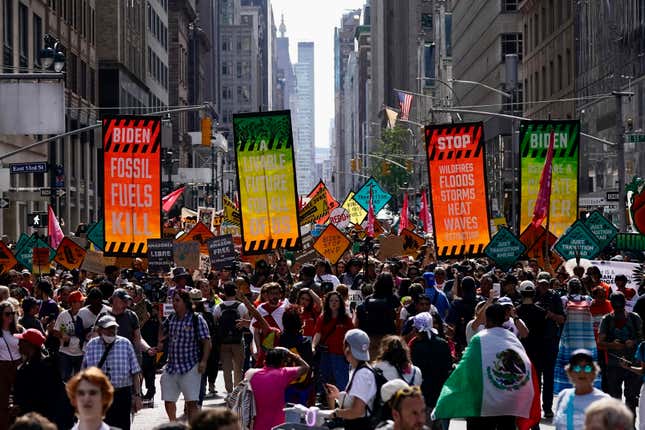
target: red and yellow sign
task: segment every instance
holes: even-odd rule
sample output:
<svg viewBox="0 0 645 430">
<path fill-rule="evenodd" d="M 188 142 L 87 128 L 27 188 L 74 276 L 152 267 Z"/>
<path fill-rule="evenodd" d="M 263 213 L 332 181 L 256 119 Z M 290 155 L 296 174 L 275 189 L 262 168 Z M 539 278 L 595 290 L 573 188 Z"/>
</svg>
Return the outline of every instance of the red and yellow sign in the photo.
<svg viewBox="0 0 645 430">
<path fill-rule="evenodd" d="M 339 202 L 335 200 L 331 193 L 322 180 L 314 187 L 307 197 L 313 201 L 319 193 L 324 193 L 326 202 L 327 210 L 321 217 L 317 219 L 317 224 L 325 224 L 328 220 L 332 210 L 340 206 Z"/>
<path fill-rule="evenodd" d="M 5 243 L 0 241 L 0 275 L 12 269 L 18 262 L 15 257 L 6 245 Z"/>
<path fill-rule="evenodd" d="M 104 183 L 105 256 L 114 256 L 145 257 L 147 250 L 147 238 L 161 238 L 161 133 L 161 117 L 121 115 L 103 118 Z"/>
<path fill-rule="evenodd" d="M 84 249 L 69 238 L 65 237 L 59 245 L 55 256 L 53 260 L 69 270 L 80 268 L 86 255 L 86 251 Z"/>
<path fill-rule="evenodd" d="M 485 247 L 490 242 L 489 221 L 487 206 L 485 164 L 485 148 L 482 123 L 469 123 L 456 125 L 435 125 L 427 126 L 425 131 L 434 225 L 435 243 L 438 258 L 443 258 L 482 254 Z"/>
</svg>

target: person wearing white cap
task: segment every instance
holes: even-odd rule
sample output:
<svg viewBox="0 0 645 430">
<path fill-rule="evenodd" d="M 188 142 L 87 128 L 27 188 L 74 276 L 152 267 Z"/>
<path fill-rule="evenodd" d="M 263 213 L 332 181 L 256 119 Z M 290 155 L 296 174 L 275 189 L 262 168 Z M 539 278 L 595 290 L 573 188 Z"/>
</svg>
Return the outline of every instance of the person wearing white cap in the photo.
<svg viewBox="0 0 645 430">
<path fill-rule="evenodd" d="M 415 385 L 410 386 L 404 381 L 400 379 L 395 379 L 386 383 L 382 386 L 380 391 L 383 402 L 387 403 L 391 410 L 393 421 L 389 421 L 385 426 L 380 426 L 378 430 L 419 430 L 428 429 L 425 425 L 426 419 L 426 404 L 420 387 Z"/>
<path fill-rule="evenodd" d="M 423 380 L 420 385 L 428 412 L 431 412 L 434 408 L 444 383 L 448 378 L 452 370 L 453 360 L 448 342 L 439 336 L 436 328 L 434 328 L 434 319 L 431 313 L 427 312 L 423 312 L 413 317 L 413 325 L 416 336 L 410 343 L 410 353 L 413 364 L 419 368 L 423 376 Z M 426 422 L 430 422 L 429 413 Z"/>
<path fill-rule="evenodd" d="M 332 417 L 344 419 L 345 430 L 362 430 L 372 428 L 368 414 L 373 410 L 377 389 L 376 373 L 368 364 L 370 357 L 369 353 L 370 339 L 366 333 L 359 329 L 352 329 L 345 334 L 344 343 L 344 354 L 351 367 L 350 378 L 347 387 L 342 392 L 335 386 L 331 384 L 325 384 L 329 403 L 331 408 L 338 400 L 339 407 L 335 407 Z"/>
</svg>

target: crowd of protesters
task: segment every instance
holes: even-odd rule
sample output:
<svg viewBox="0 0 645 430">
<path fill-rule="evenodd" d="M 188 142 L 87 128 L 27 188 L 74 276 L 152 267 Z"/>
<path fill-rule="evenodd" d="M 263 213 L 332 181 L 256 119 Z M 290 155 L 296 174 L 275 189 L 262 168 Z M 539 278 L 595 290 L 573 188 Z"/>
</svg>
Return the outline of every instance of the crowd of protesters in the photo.
<svg viewBox="0 0 645 430">
<path fill-rule="evenodd" d="M 645 349 L 642 320 L 645 315 L 645 288 L 627 288 L 627 279 L 618 275 L 610 285 L 602 280 L 599 268 L 592 266 L 546 272 L 533 260 L 503 272 L 486 259 L 466 260 L 449 264 L 402 258 L 380 261 L 373 257 L 352 256 L 333 265 L 323 259 L 304 265 L 279 257 L 234 265 L 205 273 L 178 267 L 161 274 L 148 273 L 138 258 L 127 268 L 108 266 L 103 274 L 58 270 L 37 278 L 27 271 L 10 271 L 0 279 L 0 306 L 3 340 L 0 344 L 0 430 L 41 415 L 61 429 L 131 428 L 132 416 L 155 398 L 155 373 L 161 372 L 161 397 L 170 423 L 185 415 L 194 428 L 237 428 L 270 429 L 285 422 L 287 403 L 327 409 L 329 421 L 347 430 L 376 428 L 376 418 L 385 420 L 384 429 L 448 429 L 449 422 L 431 418 L 442 388 L 474 337 L 492 327 L 502 327 L 520 340 L 540 382 L 542 414 L 558 428 L 620 428 L 598 425 L 628 417 L 627 429 L 635 427 L 635 417 L 645 417 L 645 401 L 640 402 L 645 370 Z M 205 397 L 236 393 L 245 383 L 253 390 L 255 419 L 250 423 L 230 411 L 200 410 Z M 492 428 L 515 428 L 514 421 L 497 420 Z M 216 393 L 215 381 L 221 372 L 226 393 Z M 177 412 L 176 403 L 182 395 L 186 409 Z M 475 421 L 469 421 L 468 428 L 484 428 Z M 609 396 L 625 402 L 617 405 L 608 401 Z"/>
</svg>

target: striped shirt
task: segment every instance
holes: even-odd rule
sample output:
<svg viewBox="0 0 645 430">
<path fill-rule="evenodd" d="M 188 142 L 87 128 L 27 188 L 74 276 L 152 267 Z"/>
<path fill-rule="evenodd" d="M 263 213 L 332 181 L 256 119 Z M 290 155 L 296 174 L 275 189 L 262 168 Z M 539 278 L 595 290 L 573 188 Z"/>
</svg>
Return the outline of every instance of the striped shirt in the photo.
<svg viewBox="0 0 645 430">
<path fill-rule="evenodd" d="M 108 377 L 114 388 L 122 388 L 134 385 L 132 375 L 142 372 L 130 340 L 117 335 L 114 345 L 109 352 L 105 361 L 101 369 Z M 83 368 L 98 366 L 100 360 L 105 350 L 106 344 L 100 336 L 92 339 L 88 342 L 84 359 L 82 365 Z"/>
</svg>

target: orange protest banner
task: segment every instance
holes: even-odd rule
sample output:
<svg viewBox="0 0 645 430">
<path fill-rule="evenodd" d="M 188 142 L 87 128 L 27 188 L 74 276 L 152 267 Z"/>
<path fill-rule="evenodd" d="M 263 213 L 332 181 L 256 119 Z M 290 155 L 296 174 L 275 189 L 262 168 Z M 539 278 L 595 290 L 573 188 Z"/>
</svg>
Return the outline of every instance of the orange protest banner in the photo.
<svg viewBox="0 0 645 430">
<path fill-rule="evenodd" d="M 55 256 L 53 260 L 69 270 L 80 268 L 86 255 L 86 250 L 67 237 L 66 236 L 59 245 Z"/>
<path fill-rule="evenodd" d="M 39 275 L 45 272 L 49 272 L 50 248 L 33 248 L 32 261 L 32 273 Z"/>
<path fill-rule="evenodd" d="M 106 256 L 145 257 L 147 250 L 147 238 L 161 238 L 161 118 L 152 116 L 117 115 L 104 117 L 102 121 L 103 150 L 104 158 L 104 192 L 105 248 L 104 252 Z"/>
<path fill-rule="evenodd" d="M 408 229 L 404 229 L 401 233 L 400 237 L 403 239 L 403 255 L 416 257 L 421 247 L 421 246 L 425 244 L 425 239 Z"/>
<path fill-rule="evenodd" d="M 316 240 L 313 245 L 313 248 L 322 256 L 328 260 L 331 264 L 335 264 L 349 248 L 352 242 L 335 226 L 333 224 L 329 224 L 322 233 Z"/>
<path fill-rule="evenodd" d="M 0 275 L 12 269 L 18 262 L 14 256 L 5 243 L 0 241 Z"/>
<path fill-rule="evenodd" d="M 485 159 L 485 148 L 482 123 L 467 123 L 455 125 L 430 125 L 425 128 L 427 154 L 436 250 L 438 258 L 452 258 L 467 255 L 473 256 L 482 254 L 485 247 L 490 241 L 486 188 Z"/>
<path fill-rule="evenodd" d="M 207 241 L 215 237 L 215 236 L 208 227 L 201 222 L 198 222 L 195 227 L 191 229 L 188 233 L 182 236 L 177 242 L 198 241 L 200 245 L 200 254 L 209 255 Z"/>
</svg>

